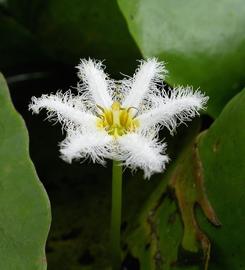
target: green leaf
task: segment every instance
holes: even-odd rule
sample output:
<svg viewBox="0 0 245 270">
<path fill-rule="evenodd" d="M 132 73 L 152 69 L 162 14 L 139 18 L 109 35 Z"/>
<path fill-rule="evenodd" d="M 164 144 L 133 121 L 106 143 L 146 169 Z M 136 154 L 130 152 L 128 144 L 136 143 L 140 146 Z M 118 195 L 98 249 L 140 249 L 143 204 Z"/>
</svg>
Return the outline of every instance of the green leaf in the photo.
<svg viewBox="0 0 245 270">
<path fill-rule="evenodd" d="M 43 186 L 38 179 L 35 169 L 30 159 L 28 149 L 28 134 L 23 120 L 12 105 L 7 85 L 2 75 L 0 73 L 0 173 L 0 237 L 1 241 L 0 248 L 0 269 L 9 270 L 15 269 L 22 270 L 42 270 L 46 269 L 45 244 L 51 221 L 49 200 Z"/>
<path fill-rule="evenodd" d="M 134 1 L 126 0 L 118 0 L 119 5 L 128 23 L 129 29 L 144 57 L 150 57 L 155 56 L 165 61 L 170 72 L 167 81 L 172 85 L 180 84 L 187 85 L 192 85 L 196 88 L 200 87 L 211 97 L 208 106 L 208 113 L 214 116 L 218 115 L 227 101 L 234 95 L 244 87 L 245 77 L 245 35 L 243 34 L 245 26 L 245 6 L 243 0 L 225 0 L 215 1 L 211 0 L 203 1 L 190 0 L 186 1 L 172 0 L 138 0 Z"/>
<path fill-rule="evenodd" d="M 167 269 L 208 269 L 216 270 L 244 269 L 245 265 L 243 258 L 245 251 L 244 243 L 245 237 L 243 232 L 245 221 L 245 196 L 244 181 L 245 169 L 244 165 L 245 161 L 244 129 L 245 119 L 244 105 L 245 101 L 245 89 L 230 101 L 210 128 L 197 136 L 193 136 L 192 141 L 184 149 L 145 204 L 140 213 L 134 220 L 133 224 L 127 233 L 126 242 L 129 248 L 128 252 L 139 259 L 142 270 L 150 269 L 154 270 Z"/>
<path fill-rule="evenodd" d="M 221 228 L 217 229 L 202 220 L 201 224 L 207 233 L 213 245 L 213 257 L 211 260 L 212 267 L 209 268 L 213 270 L 224 269 L 245 269 L 245 263 L 244 259 L 245 249 L 245 236 L 244 232 L 245 216 L 245 190 L 244 185 L 245 165 L 245 146 L 244 142 L 245 134 L 245 113 L 244 109 L 245 99 L 245 89 L 233 98 L 227 105 L 219 117 L 207 132 L 202 135 L 199 141 L 199 151 L 203 166 L 205 183 L 207 194 L 222 224 Z"/>
</svg>

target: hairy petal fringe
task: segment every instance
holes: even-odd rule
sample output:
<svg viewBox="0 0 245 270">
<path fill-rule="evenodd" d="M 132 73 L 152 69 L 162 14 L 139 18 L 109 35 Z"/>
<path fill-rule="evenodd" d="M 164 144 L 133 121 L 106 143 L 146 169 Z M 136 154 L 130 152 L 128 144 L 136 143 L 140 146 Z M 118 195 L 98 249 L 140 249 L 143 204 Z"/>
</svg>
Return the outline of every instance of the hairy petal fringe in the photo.
<svg viewBox="0 0 245 270">
<path fill-rule="evenodd" d="M 167 127 L 172 133 L 178 125 L 185 122 L 190 120 L 197 115 L 199 115 L 198 111 L 204 109 L 208 99 L 206 96 L 199 91 L 195 91 L 190 87 L 185 88 L 179 87 L 174 89 L 168 93 L 164 92 L 162 96 L 158 96 L 152 97 L 152 106 L 153 108 L 143 113 L 137 117 L 140 123 L 142 130 L 147 130 L 152 127 Z"/>
<path fill-rule="evenodd" d="M 119 148 L 120 146 L 120 153 L 117 159 L 123 162 L 121 163 L 135 171 L 139 166 L 144 172 L 144 177 L 149 178 L 154 173 L 158 173 L 162 172 L 165 168 L 165 166 L 169 159 L 164 153 L 165 152 L 166 144 L 164 143 L 159 143 L 156 139 L 148 138 L 136 133 L 130 133 L 118 138 Z"/>
<path fill-rule="evenodd" d="M 57 92 L 56 94 L 42 95 L 40 98 L 32 97 L 31 102 L 28 109 L 37 114 L 43 109 L 47 109 L 47 119 L 61 123 L 63 127 L 67 130 L 72 126 L 79 126 L 82 128 L 95 128 L 96 116 L 88 112 L 86 112 L 78 96 L 74 97 L 69 90 L 65 93 Z"/>
<path fill-rule="evenodd" d="M 103 165 L 105 164 L 104 158 L 109 157 L 111 150 L 111 146 L 113 138 L 104 132 L 98 132 L 82 134 L 76 131 L 74 132 L 70 132 L 65 140 L 60 143 L 60 149 L 61 157 L 65 162 L 71 163 L 73 159 L 75 160 L 86 159 L 90 158 L 95 163 L 99 163 Z"/>
<path fill-rule="evenodd" d="M 136 71 L 132 79 L 128 79 L 123 80 L 124 87 L 126 88 L 128 93 L 125 98 L 123 105 L 125 107 L 134 107 L 138 108 L 144 100 L 150 93 L 155 91 L 157 84 L 161 82 L 164 78 L 167 73 L 167 71 L 163 62 L 159 62 L 154 58 L 145 61 L 141 61 L 141 63 L 139 67 Z"/>
<path fill-rule="evenodd" d="M 104 71 L 104 66 L 103 68 L 102 62 L 93 60 L 91 59 L 88 60 L 82 59 L 80 63 L 77 67 L 79 71 L 78 70 L 78 75 L 82 80 L 82 82 L 79 88 L 81 92 L 86 91 L 88 91 L 95 103 L 95 104 L 99 105 L 103 107 L 110 107 L 112 103 L 112 98 L 110 94 L 112 90 L 114 87 L 114 82 L 108 78 Z"/>
</svg>

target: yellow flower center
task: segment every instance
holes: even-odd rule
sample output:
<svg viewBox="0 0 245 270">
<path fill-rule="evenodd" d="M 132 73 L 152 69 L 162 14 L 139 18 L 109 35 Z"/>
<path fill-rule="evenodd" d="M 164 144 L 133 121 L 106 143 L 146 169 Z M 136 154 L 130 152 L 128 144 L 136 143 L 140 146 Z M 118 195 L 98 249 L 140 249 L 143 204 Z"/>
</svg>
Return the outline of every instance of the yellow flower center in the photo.
<svg viewBox="0 0 245 270">
<path fill-rule="evenodd" d="M 132 107 L 126 108 L 122 108 L 120 103 L 118 102 L 114 102 L 110 108 L 106 108 L 106 109 L 98 106 L 98 107 L 102 112 L 98 117 L 97 123 L 97 127 L 105 129 L 108 133 L 109 134 L 115 137 L 124 135 L 124 134 L 135 131 L 135 130 L 139 125 L 138 120 L 134 118 L 131 111 L 136 109 Z"/>
</svg>

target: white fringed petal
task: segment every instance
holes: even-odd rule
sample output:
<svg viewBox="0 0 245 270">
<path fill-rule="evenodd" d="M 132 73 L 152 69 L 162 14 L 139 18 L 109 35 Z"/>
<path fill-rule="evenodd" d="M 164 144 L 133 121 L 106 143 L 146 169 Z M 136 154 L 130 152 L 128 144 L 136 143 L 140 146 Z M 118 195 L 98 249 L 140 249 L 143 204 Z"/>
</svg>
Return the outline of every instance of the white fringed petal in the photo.
<svg viewBox="0 0 245 270">
<path fill-rule="evenodd" d="M 145 178 L 149 178 L 154 173 L 158 173 L 162 172 L 165 168 L 165 164 L 170 160 L 164 153 L 166 145 L 163 143 L 158 143 L 155 139 L 146 137 L 139 134 L 134 133 L 130 133 L 125 135 L 118 138 L 119 147 L 120 151 L 117 158 L 122 162 L 122 164 L 134 170 L 139 166 L 144 172 Z"/>
<path fill-rule="evenodd" d="M 147 95 L 148 94 L 156 89 L 156 84 L 160 82 L 164 79 L 164 76 L 167 72 L 163 63 L 164 62 L 158 62 L 154 57 L 153 59 L 149 59 L 145 61 L 142 61 L 141 64 L 133 77 L 130 83 L 130 80 L 125 80 L 124 83 L 127 88 L 129 88 L 129 84 L 130 84 L 130 88 L 126 97 L 123 103 L 123 107 L 134 107 L 138 108 L 139 106 Z"/>
<path fill-rule="evenodd" d="M 95 128 L 96 124 L 96 117 L 92 114 L 85 111 L 78 96 L 76 97 L 72 96 L 71 92 L 69 91 L 63 94 L 59 92 L 55 94 L 46 95 L 42 95 L 40 98 L 32 97 L 31 103 L 29 106 L 29 110 L 33 111 L 33 113 L 39 113 L 42 109 L 46 109 L 48 113 L 48 119 L 57 121 L 61 123 L 65 128 L 69 127 L 71 125 L 77 125 L 83 128 Z"/>
<path fill-rule="evenodd" d="M 108 158 L 110 154 L 111 150 L 111 145 L 114 139 L 105 132 L 97 132 L 81 134 L 80 132 L 73 131 L 75 132 L 69 132 L 66 139 L 60 143 L 60 149 L 61 157 L 65 162 L 71 163 L 73 159 L 77 160 L 90 158 L 94 163 L 96 162 L 101 164 L 105 164 L 104 158 Z"/>
<path fill-rule="evenodd" d="M 207 97 L 199 91 L 195 91 L 190 87 L 185 88 L 181 87 L 176 88 L 169 92 L 169 94 L 165 93 L 165 95 L 161 97 L 158 96 L 152 99 L 153 108 L 137 117 L 140 123 L 140 130 L 147 130 L 154 126 L 159 125 L 168 128 L 171 132 L 176 128 L 178 124 L 190 120 L 197 115 L 199 110 L 203 109 L 209 98 Z"/>
<path fill-rule="evenodd" d="M 105 73 L 101 62 L 90 60 L 82 60 L 78 67 L 78 74 L 82 82 L 78 84 L 78 96 L 73 96 L 71 92 L 43 95 L 39 98 L 33 97 L 29 109 L 38 114 L 43 109 L 48 110 L 48 119 L 59 121 L 67 131 L 67 137 L 60 145 L 61 158 L 70 163 L 73 159 L 82 159 L 91 158 L 93 162 L 105 164 L 105 158 L 121 161 L 123 165 L 135 170 L 140 167 L 144 172 L 145 178 L 149 178 L 154 173 L 161 173 L 169 159 L 165 153 L 166 144 L 157 141 L 157 131 L 164 126 L 172 132 L 179 123 L 190 120 L 197 115 L 199 110 L 203 109 L 208 99 L 199 91 L 195 91 L 190 87 L 185 88 L 181 87 L 166 92 L 159 89 L 167 72 L 163 63 L 153 59 L 142 61 L 133 78 L 126 78 L 117 82 L 111 81 Z M 112 136 L 111 128 L 121 129 L 121 136 Z M 116 107 L 120 107 L 120 112 L 117 111 Z"/>
<path fill-rule="evenodd" d="M 79 71 L 78 75 L 82 80 L 82 90 L 89 91 L 95 103 L 96 104 L 106 108 L 111 106 L 113 101 L 112 102 L 112 97 L 110 96 L 111 88 L 114 88 L 113 83 L 104 72 L 102 64 L 100 61 L 94 61 L 90 59 L 88 60 L 83 59 L 77 67 Z"/>
</svg>

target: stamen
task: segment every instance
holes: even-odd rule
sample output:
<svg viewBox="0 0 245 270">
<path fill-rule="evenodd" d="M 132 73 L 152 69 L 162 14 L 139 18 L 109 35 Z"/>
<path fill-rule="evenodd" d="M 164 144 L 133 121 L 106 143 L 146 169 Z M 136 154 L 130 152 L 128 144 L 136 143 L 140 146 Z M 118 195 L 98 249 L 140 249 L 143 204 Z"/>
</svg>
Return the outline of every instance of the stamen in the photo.
<svg viewBox="0 0 245 270">
<path fill-rule="evenodd" d="M 127 111 L 129 112 L 127 113 L 129 113 L 131 109 L 134 109 L 138 112 L 134 113 L 136 114 L 132 116 L 132 119 L 135 119 L 137 116 L 139 111 L 138 108 L 134 107 L 129 107 Z"/>
<path fill-rule="evenodd" d="M 97 104 L 96 105 L 104 114 L 104 108 Z"/>
<path fill-rule="evenodd" d="M 134 109 L 138 112 L 139 111 L 138 108 L 134 107 L 129 107 L 127 110 L 128 113 L 131 109 Z"/>
<path fill-rule="evenodd" d="M 99 128 L 103 128 L 105 130 L 111 135 L 115 137 L 121 136 L 127 134 L 127 133 L 135 131 L 136 128 L 138 128 L 138 122 L 135 118 L 131 113 L 131 109 L 136 109 L 138 112 L 137 108 L 133 107 L 125 108 L 121 107 L 121 104 L 117 101 L 112 104 L 112 105 L 110 109 L 107 108 L 105 109 L 99 106 L 98 107 L 102 112 L 103 113 L 98 116 L 98 121 L 97 125 Z"/>
</svg>

